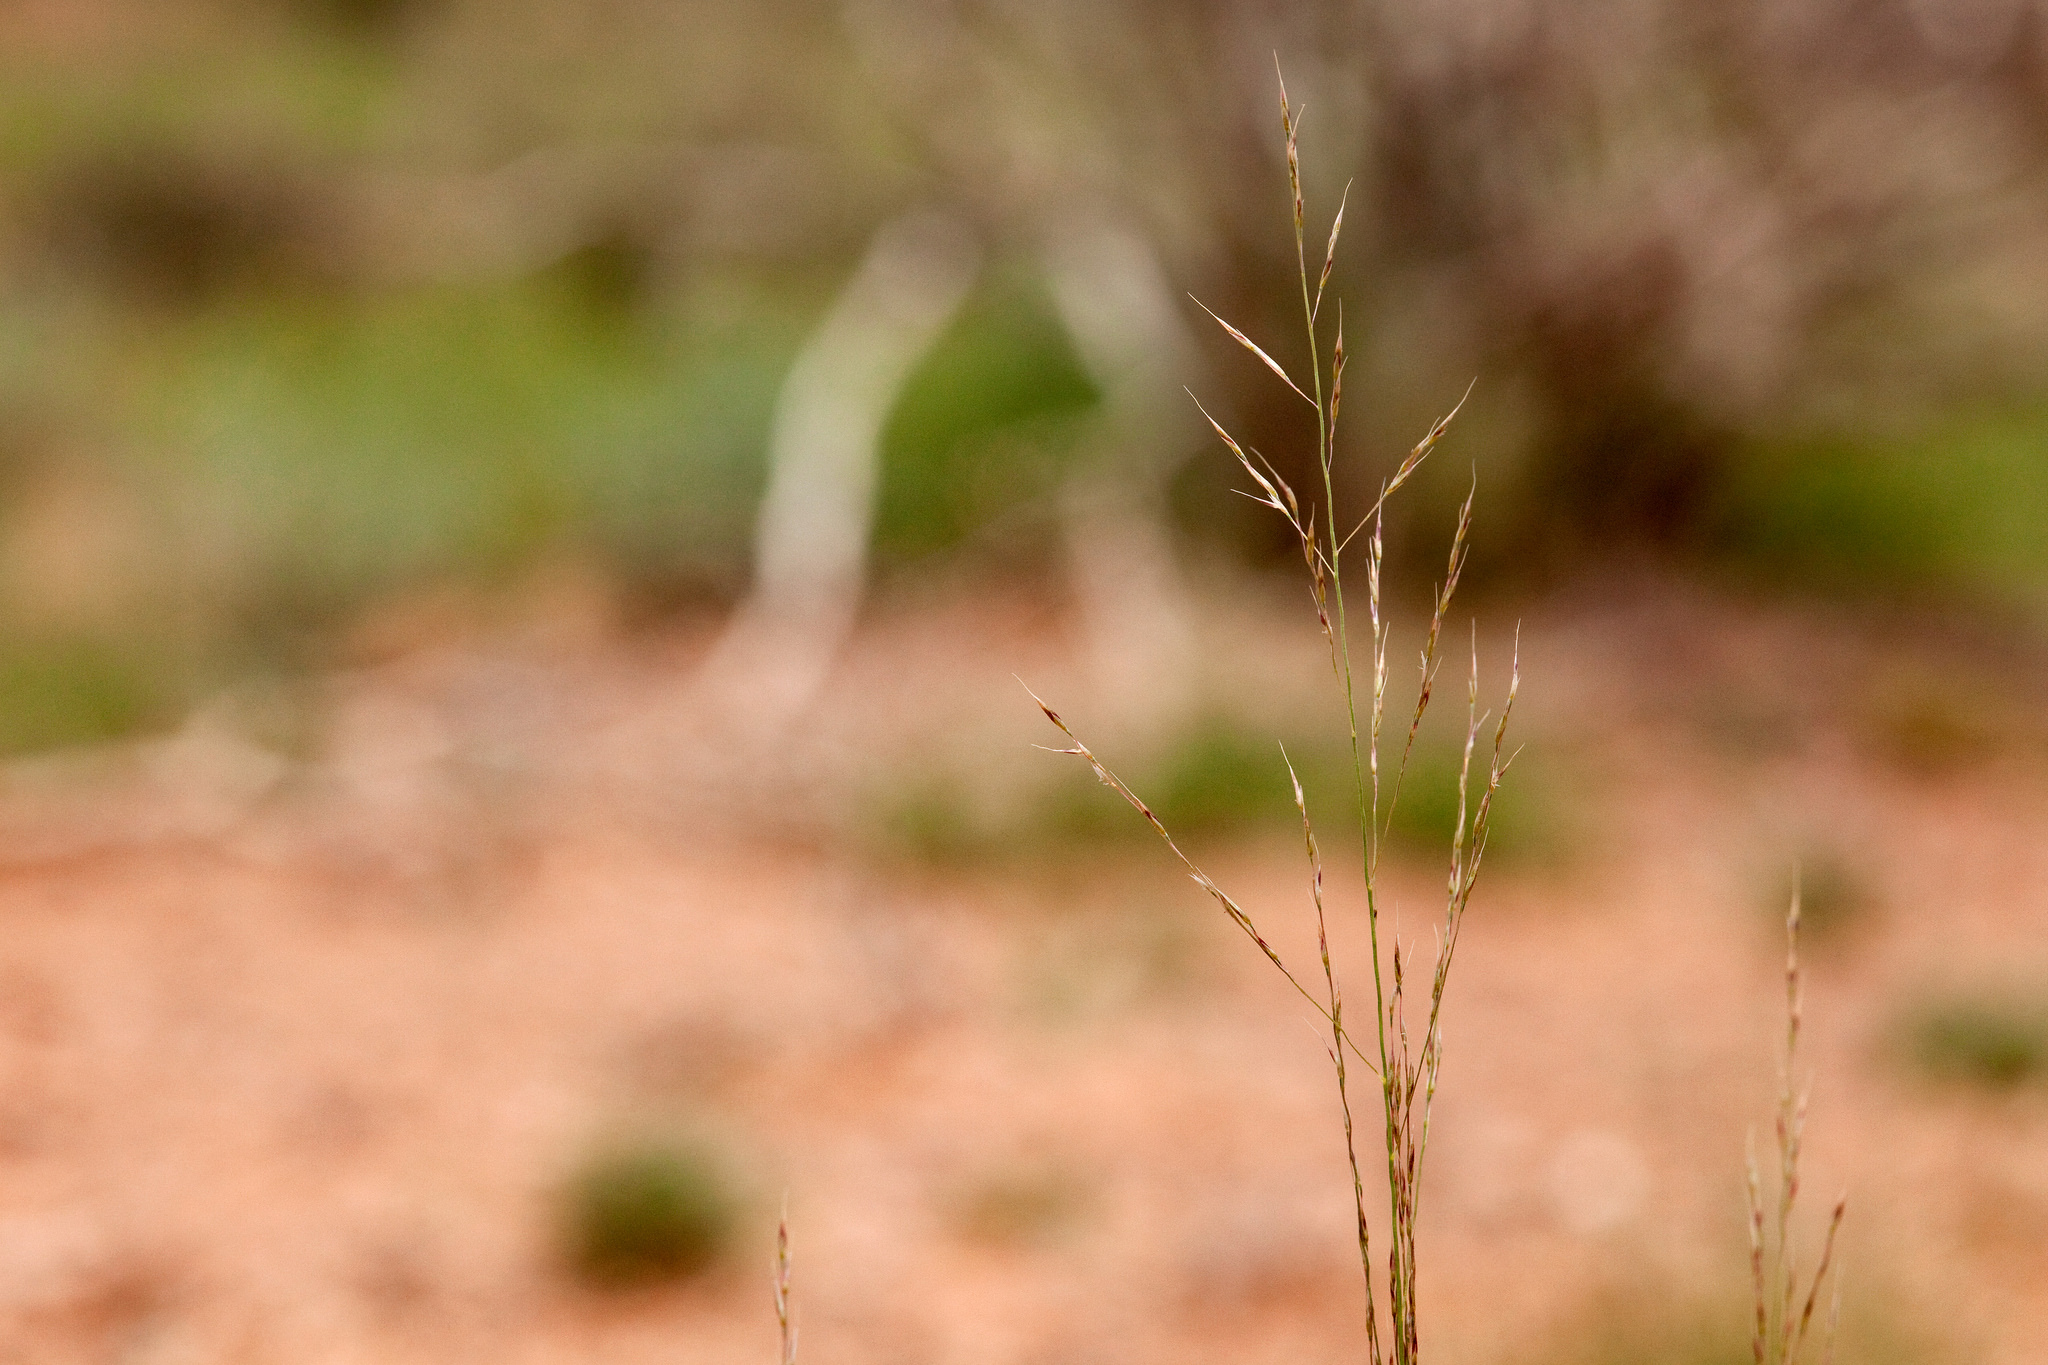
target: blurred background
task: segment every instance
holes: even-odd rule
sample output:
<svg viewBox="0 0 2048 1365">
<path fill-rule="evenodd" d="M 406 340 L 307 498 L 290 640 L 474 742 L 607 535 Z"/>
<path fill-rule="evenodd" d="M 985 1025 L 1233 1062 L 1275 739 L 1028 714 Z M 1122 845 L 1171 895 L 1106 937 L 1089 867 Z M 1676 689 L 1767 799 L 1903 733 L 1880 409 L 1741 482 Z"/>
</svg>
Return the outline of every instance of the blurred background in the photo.
<svg viewBox="0 0 2048 1365">
<path fill-rule="evenodd" d="M 3 0 L 0 43 L 0 1349 L 34 1361 L 770 1359 L 769 1246 L 787 1190 L 806 1361 L 1287 1360 L 1359 1350 L 1363 1322 L 1335 1095 L 1302 1007 L 1112 796 L 1057 758 L 1020 676 L 1072 721 L 1303 963 L 1315 947 L 1282 739 L 1333 849 L 1346 849 L 1343 725 L 1294 547 L 1182 390 L 1318 497 L 1312 414 L 1195 305 L 1199 298 L 1307 380 L 1275 61 L 1301 107 L 1309 270 L 1343 201 L 1335 276 L 1348 357 L 1334 499 L 1349 525 L 1417 439 L 1471 390 L 1446 441 L 1387 514 L 1391 661 L 1407 678 L 1459 504 L 1476 479 L 1479 511 L 1447 678 L 1389 843 L 1389 893 L 1426 954 L 1453 823 L 1467 611 L 1484 705 L 1497 705 L 1519 627 L 1523 741 L 1448 1003 L 1450 1044 L 1423 1217 L 1425 1339 L 1450 1361 L 1729 1363 L 1747 1358 L 1742 1146 L 1777 1094 L 1783 906 L 1796 879 L 1808 912 L 1809 1248 L 1837 1188 L 1850 1188 L 1845 1360 L 2025 1362 L 2048 1354 L 2048 419 L 2048 9 L 2032 0 L 1466 0 L 1284 4 L 1242 0 Z M 1360 869 L 1332 852 L 1333 941 L 1364 979 Z"/>
</svg>

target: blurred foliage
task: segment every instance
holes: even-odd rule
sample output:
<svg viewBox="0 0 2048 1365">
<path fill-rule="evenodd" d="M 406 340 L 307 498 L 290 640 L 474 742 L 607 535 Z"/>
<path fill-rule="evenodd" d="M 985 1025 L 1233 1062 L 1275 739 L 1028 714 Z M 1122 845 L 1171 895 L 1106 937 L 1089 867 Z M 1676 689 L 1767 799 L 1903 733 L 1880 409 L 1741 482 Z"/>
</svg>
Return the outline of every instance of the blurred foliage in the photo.
<svg viewBox="0 0 2048 1365">
<path fill-rule="evenodd" d="M 1740 1327 L 1711 1321 L 1684 1323 L 1641 1319 L 1612 1319 L 1586 1330 L 1582 1339 L 1559 1345 L 1544 1358 L 1546 1365 L 1739 1365 L 1752 1359 L 1751 1343 Z"/>
<path fill-rule="evenodd" d="M 154 355 L 160 387 L 148 404 L 214 546 L 247 555 L 253 587 L 317 604 L 359 602 L 371 593 L 436 573 L 502 572 L 565 540 L 580 540 L 630 573 L 732 582 L 741 570 L 770 407 L 794 336 L 765 299 L 726 323 L 624 332 L 598 325 L 565 290 L 542 285 L 490 290 L 437 290 L 369 302 L 341 313 L 315 304 L 244 311 L 189 327 Z"/>
<path fill-rule="evenodd" d="M 1278 835 L 1299 836 L 1300 822 L 1286 770 L 1289 762 L 1301 779 L 1312 816 L 1355 808 L 1348 747 L 1297 736 L 1285 743 L 1286 759 L 1282 758 L 1282 742 L 1230 716 L 1213 713 L 1190 724 L 1133 769 L 1119 772 L 1178 840 L 1231 839 Z M 1137 843 L 1157 837 L 1147 824 L 1115 793 L 1088 778 L 1078 764 L 1041 798 L 1034 815 L 1039 838 L 1080 843 Z"/>
<path fill-rule="evenodd" d="M 164 659 L 133 647 L 123 649 L 91 638 L 40 642 L 20 639 L 0 654 L 0 754 L 13 754 L 123 738 L 174 719 L 177 697 Z"/>
<path fill-rule="evenodd" d="M 1758 441 L 1732 467 L 1718 521 L 1719 540 L 1733 556 L 1780 585 L 1818 587 L 1859 595 L 1908 593 L 2036 607 L 2048 582 L 2048 545 L 2039 534 L 2040 514 L 2048 505 L 2048 413 L 2030 410 L 1949 413 L 1918 431 L 1899 434 L 1840 434 L 1798 442 Z"/>
<path fill-rule="evenodd" d="M 952 1218 L 960 1234 L 971 1241 L 1002 1247 L 1042 1246 L 1072 1234 L 1092 1211 L 1091 1191 L 1077 1174 L 1061 1166 L 1039 1162 L 991 1172 L 956 1193 Z"/>
<path fill-rule="evenodd" d="M 1028 278 L 999 273 L 977 292 L 939 343 L 912 376 L 883 435 L 883 476 L 875 546 L 884 557 L 905 561 L 957 546 L 988 528 L 996 517 L 1037 504 L 1043 519 L 1074 442 L 1075 420 L 1098 400 L 1041 288 Z"/>
<path fill-rule="evenodd" d="M 1912 1061 L 1926 1074 L 1936 1079 L 1969 1083 L 1999 1092 L 2039 1082 L 2048 1074 L 2048 1008 L 2040 1001 L 2007 993 L 1952 997 L 1919 1007 L 1903 1025 L 1904 1044 Z"/>
<path fill-rule="evenodd" d="M 1867 736 L 1876 752 L 1910 775 L 1937 776 L 1967 768 L 1994 755 L 2000 748 L 2001 732 L 1980 713 L 1974 713 L 1954 697 L 1930 692 L 1897 699 L 1867 716 Z"/>
<path fill-rule="evenodd" d="M 1211 713 L 1188 725 L 1149 755 L 1117 770 L 1179 841 L 1206 842 L 1300 836 L 1300 821 L 1287 771 L 1292 764 L 1325 849 L 1353 845 L 1357 796 L 1348 742 L 1296 736 L 1283 744 L 1254 725 L 1224 713 Z M 887 842 L 912 856 L 937 865 L 966 866 L 989 861 L 1030 860 L 1052 849 L 1139 847 L 1157 837 L 1151 827 L 1117 795 L 1075 767 L 1074 772 L 1048 774 L 1048 781 L 1006 812 L 991 812 L 964 783 L 925 779 L 879 803 Z M 1392 855 L 1425 860 L 1446 856 L 1457 825 L 1460 750 L 1427 727 L 1415 750 L 1396 802 L 1389 777 L 1382 814 Z M 1573 825 L 1566 788 L 1555 773 L 1524 756 L 1504 781 L 1490 815 L 1489 857 L 1526 863 L 1562 856 L 1571 846 Z M 1466 818 L 1469 827 L 1483 783 L 1487 750 L 1475 749 Z M 1390 776 L 1404 730 L 1382 756 Z"/>
<path fill-rule="evenodd" d="M 0 559 L 26 488 L 53 470 L 114 482 L 143 510 L 125 612 L 51 622 L 35 576 L 0 586 L 0 636 L 86 638 L 113 657 L 167 634 L 197 656 L 257 657 L 419 579 L 502 579 L 565 548 L 675 596 L 722 597 L 742 582 L 766 433 L 786 366 L 878 225 L 917 205 L 971 221 L 996 265 L 888 422 L 876 550 L 902 572 L 956 549 L 1038 573 L 1053 563 L 1059 483 L 1086 460 L 1173 476 L 1175 503 L 1243 556 L 1291 553 L 1271 524 L 1217 512 L 1236 471 L 1168 421 L 1111 428 L 1046 295 L 1064 233 L 1096 223 L 1143 244 L 1174 298 L 1192 291 L 1298 364 L 1285 179 L 1275 155 L 1271 53 L 1317 113 L 1305 163 L 1313 237 L 1353 180 L 1338 276 L 1352 345 L 1338 502 L 1359 509 L 1380 475 L 1477 374 L 1454 461 L 1420 479 L 1393 543 L 1435 546 L 1473 458 L 1486 466 L 1490 526 L 1472 570 L 1528 583 L 1641 549 L 1728 563 L 1773 585 L 2041 610 L 2045 593 L 2048 289 L 2037 227 L 2048 205 L 2038 28 L 2011 3 L 1731 8 L 1703 0 L 1653 0 L 1608 23 L 1584 0 L 1455 6 L 1079 3 L 939 5 L 532 0 L 77 0 L 0 18 Z M 1182 379 L 1307 488 L 1298 403 L 1189 309 L 1214 373 L 1177 354 L 1159 401 Z M 136 715 L 177 709 L 175 676 Z"/>
<path fill-rule="evenodd" d="M 593 1158 L 573 1182 L 568 1195 L 566 1234 L 572 1263 L 590 1280 L 605 1285 L 625 1285 L 699 1274 L 723 1251 L 730 1238 L 737 1198 L 720 1163 L 702 1148 L 664 1142 L 643 1142 L 608 1150 Z"/>
<path fill-rule="evenodd" d="M 1753 1360 L 1753 1307 L 1733 1295 L 1702 1304 L 1696 1292 L 1638 1285 L 1602 1289 L 1514 1358 L 1523 1365 L 1742 1365 Z M 1804 1358 L 1840 1360 L 1848 1365 L 1926 1365 L 1954 1357 L 1955 1341 L 1936 1341 L 1909 1318 L 1910 1296 L 1867 1289 L 1845 1292 L 1838 1337 L 1830 1347 L 1827 1341 L 1828 1302 L 1819 1302 Z"/>
<path fill-rule="evenodd" d="M 940 775 L 906 778 L 896 791 L 880 794 L 869 807 L 880 812 L 873 836 L 885 851 L 937 867 L 966 867 L 1000 855 L 1002 846 L 997 822 L 982 810 L 966 784 Z"/>
<path fill-rule="evenodd" d="M 1882 906 L 1878 891 L 1855 860 L 1833 845 L 1818 843 L 1808 846 L 1785 876 L 1775 882 L 1761 904 L 1766 923 L 1782 934 L 1787 908 L 1796 888 L 1800 902 L 1800 938 L 1802 949 L 1814 948 L 1824 951 L 1846 943 L 1865 930 Z"/>
<path fill-rule="evenodd" d="M 1558 772 L 1524 752 L 1504 779 L 1489 814 L 1488 857 L 1520 861 L 1540 861 L 1565 855 L 1572 843 L 1574 822 L 1567 793 Z M 1434 857 L 1436 850 L 1447 850 L 1459 823 L 1459 779 L 1463 759 L 1461 747 L 1442 740 L 1419 742 L 1389 816 L 1388 837 L 1411 856 Z M 1485 768 L 1490 759 L 1490 730 L 1475 747 L 1466 795 L 1465 827 L 1469 830 L 1486 778 Z"/>
</svg>

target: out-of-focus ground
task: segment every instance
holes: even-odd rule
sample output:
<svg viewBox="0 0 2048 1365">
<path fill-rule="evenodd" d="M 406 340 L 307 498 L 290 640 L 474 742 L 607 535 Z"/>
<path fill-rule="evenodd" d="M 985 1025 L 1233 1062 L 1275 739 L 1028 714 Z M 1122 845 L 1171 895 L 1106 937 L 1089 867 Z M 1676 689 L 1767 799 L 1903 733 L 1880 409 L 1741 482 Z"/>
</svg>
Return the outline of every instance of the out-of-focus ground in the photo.
<svg viewBox="0 0 2048 1365">
<path fill-rule="evenodd" d="M 1362 1326 L 1338 1117 L 1327 1060 L 1307 1009 L 1154 846 L 1060 847 L 1007 862 L 906 855 L 877 815 L 910 781 L 962 753 L 994 783 L 1093 784 L 1030 744 L 1049 738 L 1011 674 L 1027 678 L 1115 761 L 1122 741 L 1059 613 L 1010 599 L 876 612 L 813 712 L 762 761 L 740 760 L 687 685 L 704 631 L 620 632 L 597 595 L 564 594 L 523 620 L 482 623 L 446 606 L 394 611 L 381 655 L 320 681 L 321 736 L 286 758 L 223 708 L 165 742 L 9 770 L 0 891 L 0 1340 L 10 1358 L 43 1361 L 748 1360 L 774 1351 L 767 1258 L 778 1198 L 788 1191 L 807 1361 L 1289 1360 L 1355 1353 Z M 1837 1189 L 1851 1191 L 1845 1338 L 1858 1358 L 2029 1362 L 2047 1349 L 2048 1110 L 2038 1095 L 1930 1083 L 1900 1052 L 1900 1020 L 1941 989 L 2030 980 L 2043 930 L 2039 683 L 2027 660 L 1940 630 L 1740 601 L 1660 581 L 1568 594 L 1523 621 L 1523 732 L 1553 833 L 1490 864 L 1472 910 L 1448 1004 L 1450 1049 L 1427 1168 L 1422 1249 L 1429 1349 L 1442 1360 L 1720 1359 L 1744 1356 L 1744 1133 L 1768 1125 L 1781 1007 L 1777 893 L 1795 856 L 1839 882 L 1808 936 L 1807 1063 L 1814 1075 L 1806 1244 Z M 649 1127 L 690 1133 L 720 1153 L 742 1209 L 729 1252 L 702 1278 L 633 1291 L 593 1289 L 568 1271 L 558 1230 L 562 1182 L 595 1141 Z M 1203 615 L 1204 690 L 1261 714 L 1313 708 L 1328 667 L 1299 603 L 1279 592 L 1216 600 Z M 1274 837 L 1194 842 L 1288 957 L 1311 960 L 1304 870 L 1282 824 Z M 1389 878 L 1404 933 L 1427 947 L 1441 871 L 1404 856 Z M 1362 954 L 1357 869 L 1327 833 L 1338 960 Z M 1485 685 L 1498 683 L 1508 621 L 1481 630 Z M 407 649 L 403 622 L 440 624 Z"/>
</svg>

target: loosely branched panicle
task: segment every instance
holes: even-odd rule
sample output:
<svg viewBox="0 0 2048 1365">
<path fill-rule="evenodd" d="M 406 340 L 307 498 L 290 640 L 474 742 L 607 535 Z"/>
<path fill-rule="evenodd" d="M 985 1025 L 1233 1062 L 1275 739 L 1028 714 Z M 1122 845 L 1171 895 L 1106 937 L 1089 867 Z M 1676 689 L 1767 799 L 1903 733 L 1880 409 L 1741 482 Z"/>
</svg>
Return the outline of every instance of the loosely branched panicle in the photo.
<svg viewBox="0 0 2048 1365">
<path fill-rule="evenodd" d="M 1349 535 L 1340 535 L 1336 515 L 1334 459 L 1346 355 L 1341 302 L 1326 362 L 1320 313 L 1342 229 L 1343 202 L 1333 218 L 1320 271 L 1310 274 L 1298 150 L 1299 113 L 1281 85 L 1281 106 L 1310 380 L 1306 389 L 1264 348 L 1212 312 L 1227 333 L 1315 409 L 1315 443 L 1322 507 L 1305 507 L 1272 463 L 1237 440 L 1206 408 L 1201 413 L 1254 484 L 1244 495 L 1284 517 L 1300 542 L 1311 594 L 1344 704 L 1351 751 L 1374 997 L 1373 1036 L 1362 1044 L 1349 1031 L 1340 979 L 1329 945 L 1321 852 L 1301 784 L 1286 765 L 1301 819 L 1322 972 L 1320 995 L 1289 969 L 1246 911 L 1186 854 L 1156 814 L 1042 700 L 1037 703 L 1069 744 L 1055 751 L 1078 757 L 1150 825 L 1197 884 L 1317 1012 L 1327 1026 L 1355 1207 L 1358 1246 L 1367 1304 L 1367 1349 L 1371 1365 L 1414 1365 L 1418 1358 L 1416 1223 L 1431 1111 L 1443 1056 L 1442 1005 L 1462 923 L 1484 856 L 1493 801 L 1513 757 L 1505 751 L 1508 718 L 1519 686 L 1518 656 L 1485 764 L 1483 788 L 1473 792 L 1473 765 L 1488 718 L 1479 707 L 1476 635 L 1470 676 L 1466 737 L 1445 902 L 1421 1033 L 1412 1033 L 1406 1002 L 1411 952 L 1394 925 L 1382 947 L 1379 877 L 1380 851 L 1433 689 L 1444 628 L 1468 553 L 1473 498 L 1463 504 L 1423 646 L 1420 685 L 1383 805 L 1381 750 L 1387 710 L 1389 626 L 1383 600 L 1384 507 L 1439 442 L 1463 402 L 1432 426 L 1383 484 L 1369 513 Z M 1374 1265 L 1366 1183 L 1356 1144 L 1349 1064 L 1362 1061 L 1380 1080 L 1389 1226 L 1384 1271 Z M 1361 701 L 1346 610 L 1343 569 L 1350 541 L 1369 524 L 1372 532 L 1365 545 L 1370 657 L 1369 695 Z"/>
<path fill-rule="evenodd" d="M 1819 1257 L 1800 1301 L 1801 1276 L 1794 1242 L 1793 1217 L 1800 1188 L 1799 1164 L 1802 1152 L 1807 1095 L 1797 1078 L 1797 1050 L 1802 1026 L 1803 1006 L 1798 950 L 1801 904 L 1795 891 L 1787 917 L 1787 949 L 1785 971 L 1786 1027 L 1783 1069 L 1774 1126 L 1777 1150 L 1775 1217 L 1767 1236 L 1763 1180 L 1752 1135 L 1747 1166 L 1752 1279 L 1754 1294 L 1753 1356 L 1758 1365 L 1797 1365 L 1803 1358 L 1822 1289 L 1832 1281 L 1833 1297 L 1822 1358 L 1831 1361 L 1839 1312 L 1841 1278 L 1835 1255 L 1837 1236 L 1846 1215 L 1846 1195 L 1835 1203 Z"/>
</svg>

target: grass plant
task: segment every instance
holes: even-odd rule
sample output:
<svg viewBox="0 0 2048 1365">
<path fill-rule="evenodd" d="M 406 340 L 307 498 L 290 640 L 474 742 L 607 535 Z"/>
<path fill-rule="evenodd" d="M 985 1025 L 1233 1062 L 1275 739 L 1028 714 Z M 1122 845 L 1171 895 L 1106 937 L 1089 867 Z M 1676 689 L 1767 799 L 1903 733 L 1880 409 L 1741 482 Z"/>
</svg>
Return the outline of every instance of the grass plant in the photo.
<svg viewBox="0 0 2048 1365">
<path fill-rule="evenodd" d="M 1443 1056 L 1441 1008 L 1459 936 L 1485 853 L 1495 797 L 1512 758 L 1504 744 L 1520 674 L 1515 667 L 1476 785 L 1472 766 L 1491 718 L 1480 709 L 1476 640 L 1467 689 L 1467 714 L 1449 835 L 1449 869 L 1426 1008 L 1411 1022 L 1408 946 L 1383 918 L 1378 879 L 1382 850 L 1399 812 L 1400 794 L 1441 667 L 1446 622 L 1468 549 L 1474 499 L 1464 499 L 1423 643 L 1414 703 L 1404 726 L 1389 712 L 1389 625 L 1382 593 L 1384 508 L 1441 439 L 1456 412 L 1437 421 L 1385 482 L 1364 521 L 1348 529 L 1337 522 L 1334 459 L 1346 355 L 1340 304 L 1327 325 L 1320 314 L 1343 224 L 1343 202 L 1334 214 L 1320 270 L 1310 271 L 1298 149 L 1299 115 L 1281 84 L 1280 98 L 1308 367 L 1306 388 L 1278 360 L 1226 320 L 1210 315 L 1312 410 L 1319 486 L 1305 505 L 1270 461 L 1235 439 L 1205 408 L 1202 413 L 1252 481 L 1251 499 L 1282 517 L 1299 543 L 1319 624 L 1345 709 L 1352 793 L 1365 879 L 1364 906 L 1370 941 L 1373 1022 L 1361 1038 L 1346 1021 L 1346 1000 L 1329 944 L 1322 858 L 1301 780 L 1281 750 L 1301 826 L 1319 947 L 1320 980 L 1290 968 L 1243 907 L 1192 860 L 1162 817 L 1094 753 L 1050 706 L 1033 697 L 1069 743 L 1058 751 L 1076 756 L 1145 820 L 1197 883 L 1314 1009 L 1327 1027 L 1352 1187 L 1359 1258 L 1365 1284 L 1367 1348 L 1372 1364 L 1412 1365 L 1420 1356 L 1416 1230 L 1431 1111 Z M 1383 1266 L 1375 1261 L 1365 1162 L 1360 1158 L 1352 1066 L 1362 1064 L 1378 1083 L 1386 1207 Z M 1355 541 L 1366 560 L 1365 660 L 1356 659 L 1344 568 Z"/>
<path fill-rule="evenodd" d="M 797 1331 L 791 1300 L 792 1258 L 786 1198 L 777 1229 L 773 1301 L 779 1329 L 781 1365 L 796 1365 Z"/>
<path fill-rule="evenodd" d="M 1912 1059 L 1923 1073 L 1938 1080 L 1970 1083 L 1997 1092 L 2011 1091 L 2048 1077 L 2048 1010 L 2037 1004 L 2027 1005 L 2005 995 L 1955 996 L 1922 1007 L 1911 1020 L 1905 1036 Z"/>
<path fill-rule="evenodd" d="M 1071 867 L 1078 853 L 1118 856 L 1151 834 L 1112 793 L 1062 783 L 1036 784 L 1004 801 L 979 788 L 969 776 L 932 772 L 897 776 L 877 788 L 870 806 L 876 852 L 938 869 L 1024 871 Z M 1292 726 L 1277 735 L 1225 710 L 1206 711 L 1120 769 L 1162 822 L 1179 836 L 1214 841 L 1262 841 L 1275 836 L 1298 837 L 1299 812 L 1276 763 L 1275 740 L 1281 741 L 1311 809 L 1348 803 L 1354 788 L 1348 739 Z M 1553 864 L 1574 855 L 1585 819 L 1572 784 L 1554 766 L 1519 759 L 1513 789 L 1503 788 L 1491 811 L 1488 857 L 1525 866 Z M 1432 861 L 1456 817 L 1463 734 L 1419 735 L 1399 802 L 1385 824 L 1386 853 L 1405 862 Z"/>
<path fill-rule="evenodd" d="M 1808 1093 L 1797 1077 L 1797 1058 L 1803 1015 L 1803 997 L 1798 951 L 1801 916 L 1800 897 L 1794 892 L 1786 920 L 1787 947 L 1785 977 L 1787 1019 L 1780 1089 L 1775 1120 L 1776 1160 L 1774 1197 L 1767 1202 L 1753 1138 L 1748 1159 L 1749 1226 L 1754 1297 L 1753 1356 L 1756 1365 L 1798 1365 L 1812 1342 L 1815 1311 L 1833 1272 L 1833 1291 L 1822 1339 L 1823 1360 L 1832 1361 L 1840 1314 L 1841 1278 L 1835 1271 L 1835 1246 L 1846 1211 L 1846 1195 L 1834 1205 L 1818 1261 L 1803 1283 L 1792 1222 L 1800 1189 L 1800 1167 Z"/>
<path fill-rule="evenodd" d="M 140 640 L 121 642 L 81 635 L 51 640 L 17 638 L 0 647 L 0 755 L 11 756 L 128 738 L 171 723 L 180 699 L 173 661 L 164 657 L 167 651 Z"/>
<path fill-rule="evenodd" d="M 730 1238 L 736 1201 L 720 1164 L 701 1148 L 665 1142 L 641 1142 L 604 1151 L 588 1164 L 571 1186 L 567 1211 L 570 1248 L 576 1267 L 591 1282 L 607 1286 L 628 1286 L 690 1276 L 708 1268 L 721 1254 Z"/>
<path fill-rule="evenodd" d="M 1246 909 L 1189 855 L 1174 829 L 1229 824 L 1246 810 L 1243 797 L 1211 806 L 1212 793 L 1255 785 L 1258 765 L 1231 734 L 1191 751 L 1186 784 L 1163 783 L 1165 800 L 1149 805 L 1034 691 L 1031 698 L 1067 742 L 1052 751 L 1077 758 L 1149 827 L 1198 886 L 1323 1020 L 1340 1110 L 1364 1294 L 1367 1357 L 1372 1365 L 1416 1365 L 1420 1358 L 1417 1230 L 1432 1111 L 1443 1060 L 1442 1008 L 1463 924 L 1491 838 L 1502 781 L 1515 759 L 1506 738 L 1520 683 L 1518 638 L 1499 715 L 1481 708 L 1475 626 L 1461 745 L 1440 792 L 1418 779 L 1404 815 L 1403 785 L 1433 746 L 1418 744 L 1443 665 L 1446 626 L 1469 549 L 1477 479 L 1460 508 L 1419 655 L 1412 709 L 1390 706 L 1390 621 L 1383 594 L 1385 508 L 1442 439 L 1464 401 L 1435 423 L 1384 481 L 1363 520 L 1346 530 L 1335 512 L 1335 447 L 1346 357 L 1341 304 L 1326 325 L 1321 313 L 1343 225 L 1344 200 L 1333 216 L 1320 269 L 1311 272 L 1298 149 L 1299 114 L 1281 83 L 1280 100 L 1308 366 L 1306 388 L 1273 355 L 1219 315 L 1209 315 L 1311 410 L 1319 485 L 1305 504 L 1271 460 L 1239 441 L 1204 407 L 1200 411 L 1254 486 L 1244 496 L 1281 517 L 1298 543 L 1346 723 L 1344 746 L 1361 863 L 1374 1018 L 1366 1030 L 1346 1021 L 1346 997 L 1330 942 L 1322 852 L 1300 771 L 1282 744 L 1280 755 L 1301 829 L 1321 975 L 1291 968 Z M 1796 1075 L 1803 1009 L 1799 959 L 1800 903 L 1796 890 L 1786 920 L 1786 1033 L 1777 1111 L 1775 1181 L 1768 1202 L 1753 1142 L 1747 1170 L 1754 1309 L 1751 1355 L 1756 1365 L 1800 1365 L 1816 1342 L 1831 1365 L 1841 1302 L 1835 1251 L 1847 1198 L 1836 1201 L 1817 1262 L 1804 1272 L 1794 1238 L 1807 1096 Z M 1448 870 L 1431 971 L 1419 989 L 1411 987 L 1412 946 L 1381 911 L 1382 854 L 1431 815 L 1449 843 Z M 1057 1202 L 1044 1186 L 991 1187 L 994 1199 L 978 1212 L 1006 1236 L 1055 1220 Z M 1601 1358 L 1719 1360 L 1723 1346 L 1710 1331 L 1646 1344 L 1619 1332 Z M 786 1213 L 777 1237 L 774 1296 L 785 1365 L 795 1365 Z M 1378 1151 L 1362 1158 L 1353 1068 L 1369 1072 L 1378 1093 Z M 1364 556 L 1363 660 L 1355 646 L 1344 571 L 1355 542 Z M 947 817 L 925 831 L 937 846 L 974 842 L 973 821 Z M 1386 1202 L 1376 1259 L 1368 1167 Z M 1833 1288 L 1821 1331 L 1814 1321 L 1823 1294 Z"/>
</svg>

